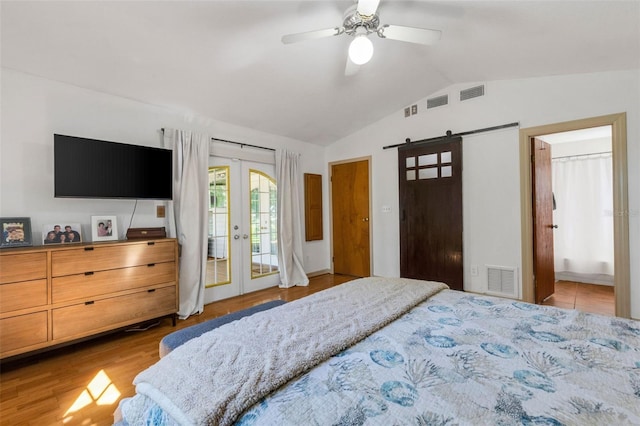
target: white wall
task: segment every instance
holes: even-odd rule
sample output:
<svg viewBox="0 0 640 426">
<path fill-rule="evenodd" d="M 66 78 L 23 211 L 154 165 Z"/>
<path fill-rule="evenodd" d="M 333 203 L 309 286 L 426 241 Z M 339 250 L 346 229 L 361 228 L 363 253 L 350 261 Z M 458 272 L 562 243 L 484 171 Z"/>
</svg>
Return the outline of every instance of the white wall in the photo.
<svg viewBox="0 0 640 426">
<path fill-rule="evenodd" d="M 285 148 L 301 153 L 301 172 L 324 174 L 324 149 L 314 145 L 227 124 L 182 110 L 172 110 L 32 76 L 3 68 L 1 78 L 0 203 L 0 217 L 31 217 L 34 243 L 39 244 L 42 226 L 49 223 L 68 222 L 81 223 L 84 241 L 91 240 L 90 215 L 117 215 L 120 238 L 123 239 L 134 209 L 134 200 L 57 199 L 53 197 L 53 134 L 57 133 L 148 146 L 161 146 L 161 128 L 169 127 L 196 131 L 220 138 L 239 141 L 272 148 Z M 329 248 L 327 231 L 324 241 L 305 244 L 305 271 L 312 272 L 328 269 Z M 155 201 L 140 200 L 131 227 L 150 227 L 165 226 L 164 220 L 155 217 Z M 300 199 L 305 200 L 301 190 Z"/>
<path fill-rule="evenodd" d="M 329 269 L 329 237 L 328 162 L 372 155 L 372 228 L 373 274 L 398 277 L 399 269 L 397 153 L 395 149 L 382 150 L 383 146 L 441 135 L 451 129 L 454 133 L 518 121 L 523 128 L 621 112 L 627 112 L 628 142 L 632 317 L 640 318 L 640 159 L 640 74 L 639 70 L 490 82 L 486 82 L 486 96 L 461 103 L 456 100 L 458 91 L 476 84 L 455 85 L 429 97 L 449 92 L 451 105 L 426 111 L 425 99 L 418 101 L 418 114 L 408 118 L 400 111 L 325 148 L 230 125 L 183 110 L 171 110 L 31 76 L 2 68 L 1 82 L 0 217 L 22 216 L 31 217 L 36 242 L 43 224 L 61 221 L 80 222 L 85 239 L 90 234 L 89 219 L 94 214 L 116 215 L 121 226 L 121 237 L 128 225 L 133 208 L 133 201 L 53 199 L 53 134 L 57 133 L 152 146 L 160 146 L 162 126 L 189 129 L 225 139 L 236 140 L 274 148 L 283 147 L 302 153 L 301 172 L 324 174 L 323 188 L 325 223 L 324 240 L 305 243 L 305 270 L 311 272 Z M 478 277 L 470 277 L 470 265 L 496 265 L 521 267 L 518 135 L 516 128 L 465 137 L 463 153 L 465 285 L 468 290 L 483 291 L 487 284 L 481 269 Z M 155 219 L 155 201 L 140 201 L 132 227 L 163 226 L 161 219 Z M 381 213 L 384 205 L 393 207 L 390 213 Z"/>
<path fill-rule="evenodd" d="M 484 82 L 455 85 L 427 97 L 449 94 L 450 105 L 426 110 L 426 98 L 418 101 L 418 114 L 407 118 L 399 111 L 331 145 L 326 152 L 327 162 L 372 155 L 372 229 L 373 271 L 374 275 L 399 276 L 399 237 L 397 151 L 382 147 L 405 142 L 406 137 L 416 140 L 444 135 L 448 129 L 456 133 L 515 122 L 524 128 L 623 112 L 627 113 L 629 185 L 629 208 L 631 273 L 631 316 L 640 319 L 640 190 L 640 70 L 625 71 L 485 82 L 486 96 L 459 102 L 458 91 Z M 483 265 L 512 266 L 521 271 L 521 250 L 519 140 L 518 127 L 463 137 L 463 169 L 464 259 L 465 289 L 484 293 L 488 285 Z M 471 277 L 470 265 L 479 265 L 479 275 Z M 392 206 L 391 213 L 381 213 L 384 205 Z"/>
<path fill-rule="evenodd" d="M 612 148 L 612 138 L 610 136 L 606 138 L 599 138 L 587 140 L 571 141 L 559 143 L 551 143 L 552 158 L 556 158 L 560 157 L 585 155 L 594 153 L 611 152 Z"/>
</svg>

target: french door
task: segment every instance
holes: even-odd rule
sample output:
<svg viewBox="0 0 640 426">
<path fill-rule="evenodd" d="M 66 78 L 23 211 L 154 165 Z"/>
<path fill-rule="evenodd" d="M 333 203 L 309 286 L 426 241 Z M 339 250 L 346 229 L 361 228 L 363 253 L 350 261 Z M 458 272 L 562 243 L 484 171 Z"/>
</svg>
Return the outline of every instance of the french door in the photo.
<svg viewBox="0 0 640 426">
<path fill-rule="evenodd" d="M 208 241 L 207 274 L 205 293 L 205 303 L 211 302 L 278 285 L 279 281 L 277 254 L 277 225 L 275 169 L 274 165 L 212 156 L 209 162 L 209 189 L 210 199 Z"/>
</svg>

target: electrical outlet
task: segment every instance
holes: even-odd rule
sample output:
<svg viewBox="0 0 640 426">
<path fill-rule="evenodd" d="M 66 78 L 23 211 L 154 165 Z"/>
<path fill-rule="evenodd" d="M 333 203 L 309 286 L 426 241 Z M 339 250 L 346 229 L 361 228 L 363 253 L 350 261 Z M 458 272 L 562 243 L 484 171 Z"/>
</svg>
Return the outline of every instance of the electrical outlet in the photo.
<svg viewBox="0 0 640 426">
<path fill-rule="evenodd" d="M 417 104 L 411 106 L 411 114 L 414 115 L 418 113 L 418 109 Z"/>
<path fill-rule="evenodd" d="M 478 276 L 479 274 L 478 266 L 476 265 L 471 265 L 471 276 Z"/>
<path fill-rule="evenodd" d="M 406 107 L 404 110 L 404 114 L 405 118 L 410 116 L 411 114 L 411 112 L 410 107 Z"/>
</svg>

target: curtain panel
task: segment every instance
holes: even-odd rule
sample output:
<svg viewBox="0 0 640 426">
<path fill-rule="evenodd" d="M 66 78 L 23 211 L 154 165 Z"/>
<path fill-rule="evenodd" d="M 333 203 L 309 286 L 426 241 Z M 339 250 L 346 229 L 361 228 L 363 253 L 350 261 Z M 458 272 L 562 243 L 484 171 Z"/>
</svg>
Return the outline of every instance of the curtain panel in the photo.
<svg viewBox="0 0 640 426">
<path fill-rule="evenodd" d="M 207 240 L 208 230 L 208 162 L 210 137 L 192 132 L 172 129 L 164 129 L 164 146 L 173 150 L 173 175 L 174 179 L 172 209 L 170 205 L 168 221 L 169 236 L 177 238 L 181 248 L 180 252 L 179 317 L 184 320 L 193 314 L 202 313 L 204 308 L 204 289 L 206 277 Z"/>
<path fill-rule="evenodd" d="M 299 160 L 300 154 L 284 150 L 277 150 L 276 155 L 276 162 L 278 229 L 278 260 L 280 271 L 281 287 L 286 288 L 294 286 L 307 286 L 309 281 L 304 269 L 302 243 L 303 239 L 302 216 L 302 209 L 299 196 L 302 185 L 302 177 L 299 171 Z"/>
<path fill-rule="evenodd" d="M 605 284 L 613 284 L 614 267 L 613 228 L 613 179 L 611 153 L 597 155 L 577 156 L 552 160 L 553 190 L 556 203 L 553 222 L 559 226 L 554 232 L 554 261 L 557 279 Z"/>
</svg>

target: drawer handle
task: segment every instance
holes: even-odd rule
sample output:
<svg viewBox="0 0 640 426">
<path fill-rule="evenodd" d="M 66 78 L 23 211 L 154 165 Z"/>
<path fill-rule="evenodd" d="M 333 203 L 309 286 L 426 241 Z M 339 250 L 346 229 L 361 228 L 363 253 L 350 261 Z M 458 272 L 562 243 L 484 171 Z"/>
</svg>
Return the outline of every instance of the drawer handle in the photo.
<svg viewBox="0 0 640 426">
<path fill-rule="evenodd" d="M 84 247 L 84 250 L 87 251 L 93 251 L 94 249 L 94 247 Z"/>
<path fill-rule="evenodd" d="M 155 265 L 155 263 L 151 263 L 146 265 L 149 267 L 154 267 Z"/>
<path fill-rule="evenodd" d="M 94 301 L 87 301 L 83 304 L 87 305 L 91 305 L 95 303 Z"/>
<path fill-rule="evenodd" d="M 149 289 L 148 291 L 147 289 L 148 293 L 152 293 L 156 291 L 156 289 Z"/>
<path fill-rule="evenodd" d="M 84 274 L 85 276 L 89 276 L 94 275 L 94 272 L 92 271 L 88 271 L 90 272 L 85 272 Z"/>
<path fill-rule="evenodd" d="M 149 246 L 154 245 L 155 245 L 155 242 L 151 241 L 147 242 L 147 243 Z"/>
</svg>

